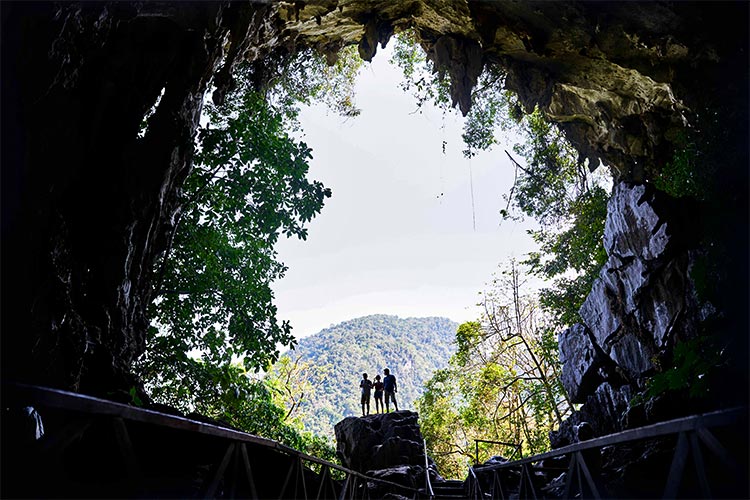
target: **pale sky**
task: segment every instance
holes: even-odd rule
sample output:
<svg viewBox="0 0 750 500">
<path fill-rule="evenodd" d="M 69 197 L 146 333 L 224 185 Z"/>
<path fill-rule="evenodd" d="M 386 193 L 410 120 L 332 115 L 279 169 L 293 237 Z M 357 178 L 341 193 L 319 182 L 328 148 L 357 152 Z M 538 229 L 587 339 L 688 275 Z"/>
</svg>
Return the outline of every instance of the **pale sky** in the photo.
<svg viewBox="0 0 750 500">
<path fill-rule="evenodd" d="M 476 319 L 478 295 L 500 265 L 512 257 L 521 258 L 535 247 L 526 232 L 533 222 L 502 221 L 498 211 L 506 207 L 502 195 L 510 192 L 514 169 L 502 150 L 511 146 L 502 144 L 469 160 L 463 159 L 461 133 L 463 120 L 456 111 L 443 118 L 442 112 L 427 105 L 419 114 L 414 98 L 400 89 L 401 69 L 390 65 L 390 45 L 362 70 L 356 89 L 356 105 L 363 111 L 357 118 L 345 119 L 318 106 L 302 110 L 301 119 L 305 142 L 313 149 L 309 178 L 321 181 L 334 192 L 321 212 L 310 224 L 307 241 L 282 238 L 277 246 L 280 260 L 290 267 L 285 277 L 274 285 L 279 320 L 290 320 L 297 338 L 307 336 L 333 324 L 368 314 L 390 314 L 406 317 L 442 316 L 460 322 Z M 442 140 L 447 141 L 446 154 L 442 153 Z"/>
</svg>

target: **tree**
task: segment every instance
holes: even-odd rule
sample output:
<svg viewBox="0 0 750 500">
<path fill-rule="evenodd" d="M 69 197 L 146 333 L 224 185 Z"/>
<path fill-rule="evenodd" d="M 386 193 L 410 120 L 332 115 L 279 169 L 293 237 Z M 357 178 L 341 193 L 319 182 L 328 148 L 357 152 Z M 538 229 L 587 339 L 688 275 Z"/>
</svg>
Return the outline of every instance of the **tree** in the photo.
<svg viewBox="0 0 750 500">
<path fill-rule="evenodd" d="M 271 283 L 282 276 L 286 268 L 276 259 L 274 245 L 280 235 L 306 237 L 305 223 L 318 213 L 330 192 L 318 182 L 310 182 L 305 177 L 311 152 L 304 143 L 295 141 L 284 132 L 282 118 L 259 94 L 249 93 L 227 104 L 228 110 L 209 109 L 211 124 L 200 132 L 201 149 L 194 172 L 186 182 L 184 193 L 186 204 L 181 215 L 170 255 L 165 259 L 159 297 L 153 304 L 154 325 L 151 330 L 151 344 L 144 363 L 157 365 L 164 375 L 173 370 L 172 378 L 178 378 L 190 352 L 198 353 L 209 366 L 229 365 L 234 357 L 241 357 L 246 367 L 258 370 L 278 358 L 278 344 L 292 346 L 294 342 L 289 322 L 277 322 Z"/>
<path fill-rule="evenodd" d="M 525 263 L 530 266 L 531 272 L 553 282 L 552 286 L 541 291 L 540 303 L 555 319 L 559 328 L 581 321 L 578 312 L 607 258 L 603 243 L 604 227 L 609 192 L 605 187 L 609 179 L 602 173 L 592 174 L 580 160 L 575 150 L 566 140 L 558 128 L 543 117 L 537 109 L 519 122 L 527 139 L 525 143 L 514 145 L 514 151 L 525 159 L 526 166 L 522 166 L 506 152 L 516 166 L 516 183 L 509 203 L 513 203 L 521 213 L 535 218 L 542 228 L 530 232 L 540 247 L 539 251 L 530 253 Z"/>
<path fill-rule="evenodd" d="M 286 409 L 285 421 L 293 422 L 301 428 L 302 426 L 300 416 L 302 403 L 308 400 L 314 388 L 312 381 L 315 377 L 321 377 L 321 372 L 316 373 L 312 364 L 303 360 L 301 356 L 294 356 L 290 353 L 283 356 L 267 370 L 266 380 L 267 384 L 273 391 L 276 404 Z"/>
<path fill-rule="evenodd" d="M 461 324 L 456 334 L 456 351 L 446 369 L 436 371 L 426 385 L 425 395 L 419 400 L 420 425 L 431 452 L 443 474 L 458 477 L 475 457 L 474 439 L 479 439 L 519 444 L 525 453 L 537 453 L 548 449 L 548 431 L 556 427 L 572 409 L 558 378 L 557 344 L 553 330 L 532 296 L 524 295 L 524 284 L 518 266 L 512 261 L 508 270 L 495 279 L 483 298 L 484 313 L 478 321 Z M 498 452 L 498 446 L 481 445 L 480 461 L 486 459 L 491 451 Z M 512 448 L 502 451 L 509 454 Z"/>
<path fill-rule="evenodd" d="M 336 110 L 352 109 L 351 92 L 356 69 L 350 69 L 351 59 L 342 58 L 341 75 L 333 79 L 319 56 L 302 52 L 295 57 L 287 56 L 278 74 L 259 78 L 259 66 L 242 66 L 235 75 L 236 84 L 220 105 L 208 104 L 204 110 L 205 125 L 198 134 L 194 169 L 186 180 L 182 194 L 182 207 L 170 246 L 156 269 L 156 299 L 151 305 L 152 324 L 148 332 L 147 349 L 136 367 L 156 401 L 169 404 L 185 411 L 198 410 L 233 422 L 244 430 L 275 439 L 277 435 L 290 432 L 285 409 L 274 401 L 274 391 L 263 381 L 248 382 L 245 370 L 257 372 L 277 360 L 281 346 L 294 347 L 295 341 L 290 323 L 278 320 L 271 283 L 282 276 L 287 268 L 278 260 L 274 245 L 280 236 L 306 238 L 308 222 L 319 213 L 331 192 L 319 182 L 306 179 L 312 150 L 291 134 L 300 128 L 296 120 L 299 103 L 344 97 L 350 106 L 340 105 Z"/>
</svg>

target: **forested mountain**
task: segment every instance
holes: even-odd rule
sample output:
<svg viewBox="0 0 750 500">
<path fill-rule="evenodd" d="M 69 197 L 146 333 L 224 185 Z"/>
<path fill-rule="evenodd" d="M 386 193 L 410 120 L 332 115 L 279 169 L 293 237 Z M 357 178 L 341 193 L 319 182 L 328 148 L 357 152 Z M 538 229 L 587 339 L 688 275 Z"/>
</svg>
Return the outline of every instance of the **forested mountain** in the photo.
<svg viewBox="0 0 750 500">
<path fill-rule="evenodd" d="M 458 324 L 445 318 L 434 317 L 405 319 L 388 315 L 372 315 L 347 321 L 325 329 L 309 337 L 301 339 L 296 349 L 286 354 L 292 359 L 300 358 L 302 362 L 310 364 L 303 372 L 313 387 L 305 393 L 300 404 L 301 419 L 306 429 L 321 435 L 332 436 L 334 424 L 347 416 L 361 415 L 359 384 L 363 371 L 372 379 L 388 367 L 397 378 L 398 388 L 397 398 L 400 409 L 414 409 L 414 402 L 422 393 L 424 384 L 431 376 L 433 371 L 446 366 L 454 349 L 453 344 Z M 371 413 L 375 411 L 374 400 L 371 400 Z"/>
</svg>

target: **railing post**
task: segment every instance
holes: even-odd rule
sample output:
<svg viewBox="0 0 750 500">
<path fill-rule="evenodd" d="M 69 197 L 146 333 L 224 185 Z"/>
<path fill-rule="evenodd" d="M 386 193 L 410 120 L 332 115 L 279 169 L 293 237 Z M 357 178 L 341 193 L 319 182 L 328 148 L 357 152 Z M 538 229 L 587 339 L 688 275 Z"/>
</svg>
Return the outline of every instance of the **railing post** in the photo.
<svg viewBox="0 0 750 500">
<path fill-rule="evenodd" d="M 349 483 L 351 478 L 351 474 L 347 473 L 345 480 L 342 486 L 342 488 L 340 494 L 338 498 L 340 500 L 344 500 L 346 497 L 346 493 L 349 486 Z"/>
<path fill-rule="evenodd" d="M 673 460 L 671 465 L 666 487 L 664 494 L 664 498 L 674 498 L 678 491 L 687 457 L 688 449 L 688 441 L 685 432 L 680 432 Z"/>
<path fill-rule="evenodd" d="M 427 452 L 426 441 L 427 440 L 423 439 L 423 444 L 425 463 L 425 493 L 429 496 L 430 500 L 434 499 L 434 494 L 431 483 L 429 475 L 429 468 L 428 457 Z"/>
<path fill-rule="evenodd" d="M 701 491 L 705 498 L 712 498 L 707 476 L 706 477 L 705 467 L 702 454 L 696 433 L 691 431 L 689 436 L 690 440 L 690 445 L 693 455 L 694 463 Z"/>
<path fill-rule="evenodd" d="M 258 495 L 251 467 L 247 450 L 245 443 L 240 443 L 240 448 L 241 454 L 245 469 L 249 485 L 250 491 L 250 498 L 257 500 L 258 499 Z"/>
<path fill-rule="evenodd" d="M 210 475 L 208 485 L 204 494 L 204 498 L 213 498 L 220 482 L 224 475 L 224 473 L 232 457 L 234 451 L 235 445 L 234 443 L 230 443 L 222 459 L 213 469 L 214 473 Z"/>
<path fill-rule="evenodd" d="M 134 493 L 137 495 L 142 495 L 143 479 L 143 474 L 134 451 L 133 445 L 124 420 L 118 416 L 112 419 L 113 428 L 116 440 L 127 471 L 128 479 L 134 486 Z"/>
</svg>

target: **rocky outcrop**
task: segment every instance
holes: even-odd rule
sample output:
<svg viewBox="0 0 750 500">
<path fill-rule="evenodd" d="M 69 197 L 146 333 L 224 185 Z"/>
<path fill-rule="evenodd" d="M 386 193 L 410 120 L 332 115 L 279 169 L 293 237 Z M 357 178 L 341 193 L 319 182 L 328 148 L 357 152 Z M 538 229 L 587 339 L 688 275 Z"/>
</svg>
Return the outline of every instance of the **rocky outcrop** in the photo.
<svg viewBox="0 0 750 500">
<path fill-rule="evenodd" d="M 424 485 L 424 469 L 425 459 L 423 439 L 418 424 L 418 413 L 404 410 L 396 412 L 370 415 L 365 417 L 348 417 L 334 425 L 337 444 L 337 454 L 344 466 L 377 478 L 383 479 L 413 488 L 418 488 Z M 427 458 L 430 465 L 429 471 L 432 482 L 442 481 L 431 458 Z M 380 487 L 374 483 L 368 487 L 373 490 Z"/>
<path fill-rule="evenodd" d="M 646 377 L 652 375 L 661 360 L 668 359 L 675 343 L 690 339 L 696 332 L 701 313 L 689 272 L 692 254 L 686 229 L 692 213 L 690 203 L 671 199 L 647 186 L 620 183 L 615 188 L 608 207 L 604 239 L 608 259 L 579 312 L 584 323 L 575 325 L 561 334 L 559 343 L 562 366 L 562 382 L 573 403 L 586 403 L 577 420 L 588 420 L 598 434 L 622 430 L 621 418 L 627 409 L 630 398 L 643 387 Z"/>
</svg>

